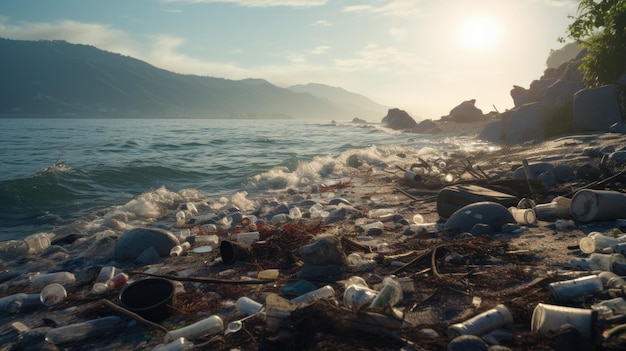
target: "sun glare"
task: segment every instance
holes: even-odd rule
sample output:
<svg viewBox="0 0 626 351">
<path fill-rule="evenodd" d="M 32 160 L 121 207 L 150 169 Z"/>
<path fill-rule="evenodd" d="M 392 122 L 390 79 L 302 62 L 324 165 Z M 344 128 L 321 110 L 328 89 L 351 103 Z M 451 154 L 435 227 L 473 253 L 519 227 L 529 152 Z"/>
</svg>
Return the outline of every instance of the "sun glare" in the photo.
<svg viewBox="0 0 626 351">
<path fill-rule="evenodd" d="M 459 40 L 461 45 L 466 48 L 474 50 L 484 50 L 496 46 L 500 38 L 501 33 L 501 29 L 496 21 L 489 17 L 485 16 L 477 16 L 465 19 L 460 25 L 459 30 Z"/>
</svg>

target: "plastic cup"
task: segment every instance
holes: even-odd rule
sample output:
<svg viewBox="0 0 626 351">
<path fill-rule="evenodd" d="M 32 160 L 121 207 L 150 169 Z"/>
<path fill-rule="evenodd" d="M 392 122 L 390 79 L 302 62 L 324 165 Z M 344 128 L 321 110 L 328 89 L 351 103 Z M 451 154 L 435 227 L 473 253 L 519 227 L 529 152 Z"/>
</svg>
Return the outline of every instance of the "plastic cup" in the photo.
<svg viewBox="0 0 626 351">
<path fill-rule="evenodd" d="M 540 332 L 547 335 L 551 335 L 556 333 L 560 327 L 566 324 L 570 324 L 575 328 L 587 339 L 591 339 L 592 333 L 597 317 L 597 311 L 586 309 L 545 304 L 539 303 L 534 310 L 531 319 L 531 330 Z"/>
<path fill-rule="evenodd" d="M 368 305 L 373 301 L 378 294 L 377 290 L 370 289 L 366 286 L 356 284 L 348 286 L 344 293 L 343 300 L 345 306 L 354 310 L 357 310 L 363 306 Z"/>
<path fill-rule="evenodd" d="M 585 253 L 590 254 L 596 252 L 602 252 L 606 248 L 610 248 L 619 243 L 619 239 L 607 236 L 599 232 L 592 232 L 586 237 L 582 238 L 579 242 L 579 246 L 581 250 Z"/>
<path fill-rule="evenodd" d="M 513 317 L 510 311 L 504 305 L 500 304 L 495 307 L 478 315 L 464 322 L 450 325 L 447 330 L 447 334 L 450 340 L 462 335 L 472 335 L 481 336 L 494 329 L 508 325 L 513 324 Z"/>
<path fill-rule="evenodd" d="M 528 225 L 530 224 L 534 224 L 536 221 L 536 215 L 533 209 L 521 209 L 514 207 L 510 207 L 509 210 L 518 224 Z"/>
<path fill-rule="evenodd" d="M 600 278 L 596 274 L 584 277 L 551 283 L 549 286 L 551 292 L 555 299 L 562 302 L 569 301 L 584 296 L 594 294 L 603 290 L 603 284 Z"/>
<path fill-rule="evenodd" d="M 40 299 L 43 304 L 47 306 L 51 306 L 56 304 L 60 302 L 67 297 L 67 293 L 64 287 L 61 284 L 55 283 L 47 285 L 43 288 L 40 294 Z"/>
</svg>

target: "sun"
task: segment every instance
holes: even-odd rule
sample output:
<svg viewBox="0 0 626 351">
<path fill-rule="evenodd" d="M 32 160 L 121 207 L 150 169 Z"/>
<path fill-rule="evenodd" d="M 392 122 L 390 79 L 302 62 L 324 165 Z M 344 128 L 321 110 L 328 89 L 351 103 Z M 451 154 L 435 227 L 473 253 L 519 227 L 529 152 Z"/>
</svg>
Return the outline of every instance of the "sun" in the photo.
<svg viewBox="0 0 626 351">
<path fill-rule="evenodd" d="M 496 47 L 501 37 L 501 29 L 499 24 L 492 17 L 481 15 L 467 18 L 460 23 L 459 30 L 459 40 L 462 47 L 472 50 L 485 50 Z"/>
</svg>

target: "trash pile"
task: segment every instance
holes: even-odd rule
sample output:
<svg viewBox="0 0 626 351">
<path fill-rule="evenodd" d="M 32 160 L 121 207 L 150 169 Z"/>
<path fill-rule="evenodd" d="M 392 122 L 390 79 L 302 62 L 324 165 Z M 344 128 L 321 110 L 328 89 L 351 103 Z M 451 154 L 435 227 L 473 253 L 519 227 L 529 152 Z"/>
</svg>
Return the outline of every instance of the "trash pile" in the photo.
<svg viewBox="0 0 626 351">
<path fill-rule="evenodd" d="M 266 350 L 623 350 L 626 345 L 626 240 L 626 194 L 621 191 L 626 179 L 618 164 L 605 157 L 598 167 L 585 164 L 577 168 L 523 160 L 520 167 L 503 174 L 485 171 L 468 160 L 421 160 L 406 167 L 374 176 L 366 172 L 353 179 L 322 186 L 308 194 L 291 191 L 274 195 L 253 211 L 243 211 L 231 204 L 213 212 L 200 203 L 182 203 L 170 218 L 162 218 L 157 226 L 128 229 L 118 236 L 102 236 L 87 250 L 76 236 L 41 233 L 2 243 L 0 253 L 6 267 L 28 265 L 33 271 L 28 277 L 9 268 L 0 275 L 0 340 L 4 350 L 40 349 L 177 350 L 205 349 Z"/>
</svg>

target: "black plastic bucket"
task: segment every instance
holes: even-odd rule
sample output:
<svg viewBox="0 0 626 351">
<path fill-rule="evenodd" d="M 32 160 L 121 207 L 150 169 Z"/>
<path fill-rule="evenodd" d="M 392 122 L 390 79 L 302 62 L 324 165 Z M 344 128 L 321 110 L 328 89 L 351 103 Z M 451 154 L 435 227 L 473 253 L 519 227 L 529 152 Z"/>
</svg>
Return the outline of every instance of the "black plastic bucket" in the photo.
<svg viewBox="0 0 626 351">
<path fill-rule="evenodd" d="M 171 307 L 173 304 L 175 289 L 173 282 L 167 279 L 159 278 L 146 278 L 132 283 L 123 288 L 119 296 L 118 300 L 121 306 L 131 311 L 136 313 L 146 319 L 155 322 L 159 322 L 171 315 L 172 311 Z"/>
</svg>

